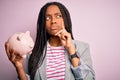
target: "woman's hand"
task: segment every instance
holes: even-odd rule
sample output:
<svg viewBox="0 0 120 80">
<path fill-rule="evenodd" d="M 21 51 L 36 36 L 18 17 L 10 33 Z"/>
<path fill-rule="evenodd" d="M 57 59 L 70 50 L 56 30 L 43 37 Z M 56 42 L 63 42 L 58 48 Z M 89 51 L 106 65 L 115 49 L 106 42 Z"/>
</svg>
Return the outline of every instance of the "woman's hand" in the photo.
<svg viewBox="0 0 120 80">
<path fill-rule="evenodd" d="M 71 34 L 69 33 L 64 29 L 63 29 L 59 31 L 54 35 L 58 36 L 61 41 L 62 45 L 66 47 L 66 48 L 70 47 L 70 46 L 72 43 Z"/>
<path fill-rule="evenodd" d="M 74 45 L 72 41 L 71 34 L 69 32 L 68 33 L 64 27 L 63 26 L 62 30 L 58 31 L 55 35 L 58 36 L 63 46 L 68 50 L 69 54 L 70 55 L 75 54 L 76 50 Z M 73 66 L 76 67 L 78 66 L 80 59 L 81 58 L 74 57 L 76 58 L 72 58 L 71 61 Z"/>
<path fill-rule="evenodd" d="M 8 58 L 13 64 L 16 68 L 18 67 L 20 67 L 18 68 L 23 67 L 23 60 L 22 56 L 18 53 L 15 53 L 15 49 L 14 48 L 10 50 L 9 43 L 6 42 L 5 45 L 6 55 L 7 53 Z"/>
<path fill-rule="evenodd" d="M 63 24 L 62 25 L 62 29 L 58 31 L 55 35 L 56 36 L 58 36 L 62 44 L 69 52 L 71 54 L 75 53 L 76 49 L 75 51 L 75 47 L 72 41 L 71 34 L 68 32 L 66 30 Z"/>
<path fill-rule="evenodd" d="M 10 51 L 9 42 L 8 44 L 6 41 L 5 46 L 6 53 L 10 61 L 12 62 L 16 69 L 19 79 L 20 80 L 27 80 L 27 78 L 25 74 L 25 72 L 23 66 L 23 58 L 19 53 L 15 53 L 15 49 L 14 48 L 11 50 Z"/>
</svg>

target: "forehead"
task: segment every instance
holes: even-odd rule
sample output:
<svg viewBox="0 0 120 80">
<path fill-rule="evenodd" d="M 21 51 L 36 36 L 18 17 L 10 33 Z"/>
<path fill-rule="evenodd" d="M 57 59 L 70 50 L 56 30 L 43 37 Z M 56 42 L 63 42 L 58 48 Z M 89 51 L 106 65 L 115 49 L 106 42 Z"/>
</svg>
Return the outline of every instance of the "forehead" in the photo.
<svg viewBox="0 0 120 80">
<path fill-rule="evenodd" d="M 47 14 L 52 14 L 57 13 L 61 13 L 61 12 L 58 6 L 56 5 L 51 5 L 47 8 L 46 13 Z"/>
</svg>

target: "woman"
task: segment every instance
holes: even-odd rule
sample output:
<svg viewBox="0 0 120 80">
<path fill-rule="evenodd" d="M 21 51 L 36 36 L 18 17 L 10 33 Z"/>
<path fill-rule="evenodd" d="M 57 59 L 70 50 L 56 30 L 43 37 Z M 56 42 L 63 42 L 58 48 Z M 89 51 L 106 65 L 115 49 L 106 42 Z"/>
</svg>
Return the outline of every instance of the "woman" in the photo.
<svg viewBox="0 0 120 80">
<path fill-rule="evenodd" d="M 7 55 L 9 59 L 14 65 L 18 74 L 19 79 L 21 80 L 25 80 L 29 79 L 34 80 L 94 80 L 94 72 L 92 68 L 92 64 L 90 55 L 89 50 L 89 46 L 85 43 L 74 40 L 72 33 L 72 28 L 70 16 L 68 11 L 65 7 L 65 6 L 60 3 L 56 2 L 52 2 L 45 4 L 41 9 L 38 17 L 37 28 L 37 34 L 34 48 L 31 55 L 28 55 L 28 63 L 27 61 L 28 67 L 28 71 L 24 71 L 23 64 L 23 58 L 19 55 L 14 55 L 15 50 L 13 48 L 10 52 L 9 48 L 9 44 L 6 42 L 5 46 Z"/>
</svg>

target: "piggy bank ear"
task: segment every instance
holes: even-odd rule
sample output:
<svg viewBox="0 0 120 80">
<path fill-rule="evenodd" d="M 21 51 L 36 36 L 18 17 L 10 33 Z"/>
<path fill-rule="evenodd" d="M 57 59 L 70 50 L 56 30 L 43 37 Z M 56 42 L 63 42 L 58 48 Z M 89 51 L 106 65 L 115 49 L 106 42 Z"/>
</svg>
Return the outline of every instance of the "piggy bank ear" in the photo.
<svg viewBox="0 0 120 80">
<path fill-rule="evenodd" d="M 30 35 L 30 31 L 26 31 L 25 33 L 26 35 Z"/>
</svg>

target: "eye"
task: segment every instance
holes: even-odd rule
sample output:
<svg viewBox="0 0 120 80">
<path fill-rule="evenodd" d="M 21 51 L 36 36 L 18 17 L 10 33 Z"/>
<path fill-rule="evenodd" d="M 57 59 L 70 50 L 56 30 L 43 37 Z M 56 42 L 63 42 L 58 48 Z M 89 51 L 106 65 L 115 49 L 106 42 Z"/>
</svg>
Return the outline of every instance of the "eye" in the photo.
<svg viewBox="0 0 120 80">
<path fill-rule="evenodd" d="M 51 17 L 50 16 L 46 16 L 46 21 L 52 20 L 51 19 Z"/>
<path fill-rule="evenodd" d="M 60 15 L 56 15 L 56 19 L 57 17 L 58 19 L 62 17 L 62 15 L 58 14 Z"/>
</svg>

